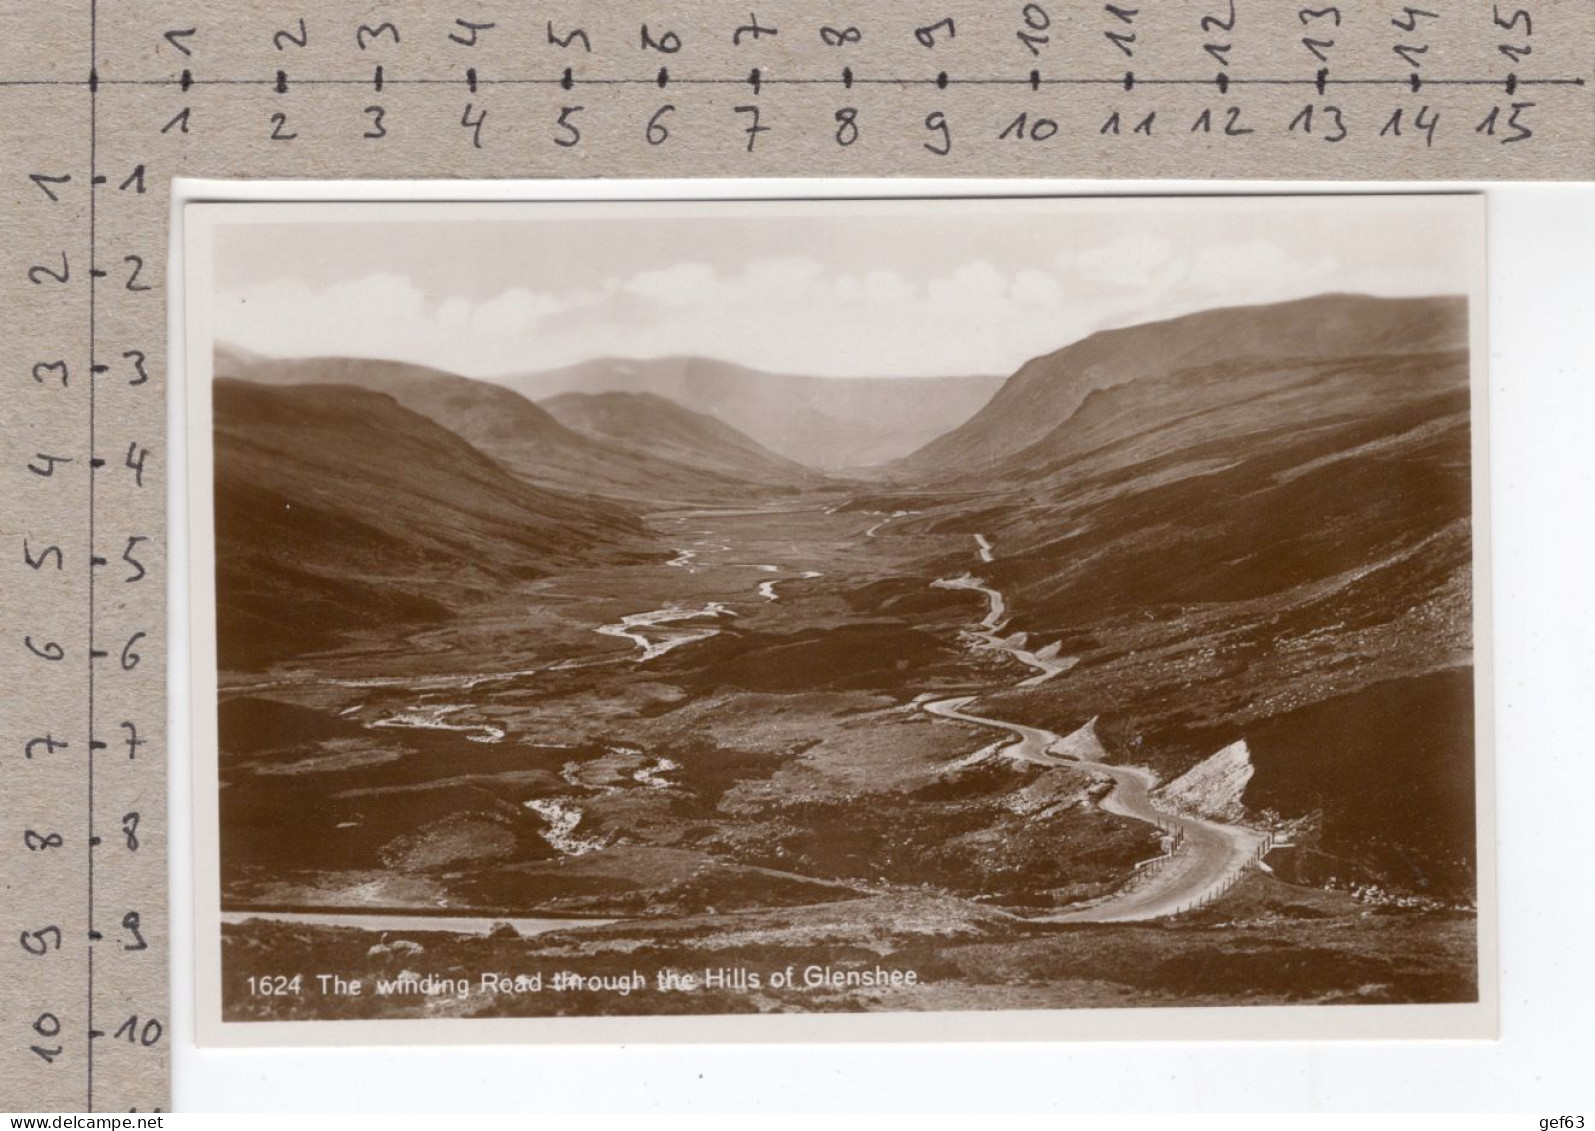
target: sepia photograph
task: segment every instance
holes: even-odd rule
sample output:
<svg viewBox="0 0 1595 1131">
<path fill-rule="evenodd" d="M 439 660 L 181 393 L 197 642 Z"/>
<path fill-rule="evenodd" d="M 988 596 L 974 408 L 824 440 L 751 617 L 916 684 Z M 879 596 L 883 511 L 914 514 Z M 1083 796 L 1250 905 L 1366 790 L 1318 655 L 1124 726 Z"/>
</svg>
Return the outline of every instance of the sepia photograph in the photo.
<svg viewBox="0 0 1595 1131">
<path fill-rule="evenodd" d="M 820 1019 L 803 1037 L 1494 1035 L 1485 485 L 1484 199 L 1457 194 L 597 202 L 189 204 L 184 211 L 200 1028 L 205 1039 L 359 1039 L 436 1040 L 444 1025 L 472 1040 L 566 1039 L 572 1019 L 612 1019 L 607 1037 L 680 1039 L 691 1020 Z M 847 1027 L 878 1014 L 899 1028 Z"/>
</svg>

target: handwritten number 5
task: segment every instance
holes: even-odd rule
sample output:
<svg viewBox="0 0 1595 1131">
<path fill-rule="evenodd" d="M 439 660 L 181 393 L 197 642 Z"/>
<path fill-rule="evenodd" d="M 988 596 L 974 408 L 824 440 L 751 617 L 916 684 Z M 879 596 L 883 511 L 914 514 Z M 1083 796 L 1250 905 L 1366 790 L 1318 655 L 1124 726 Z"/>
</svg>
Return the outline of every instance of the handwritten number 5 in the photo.
<svg viewBox="0 0 1595 1131">
<path fill-rule="evenodd" d="M 63 936 L 59 927 L 51 925 L 32 932 L 24 931 L 19 934 L 20 944 L 25 951 L 36 956 L 42 956 L 52 949 L 57 950 L 61 948 Z"/>
<path fill-rule="evenodd" d="M 570 120 L 571 116 L 582 111 L 584 106 L 563 106 L 555 126 L 567 133 L 569 137 L 557 137 L 553 139 L 555 144 L 563 148 L 570 148 L 576 146 L 580 141 L 582 136 L 578 127 Z"/>
</svg>

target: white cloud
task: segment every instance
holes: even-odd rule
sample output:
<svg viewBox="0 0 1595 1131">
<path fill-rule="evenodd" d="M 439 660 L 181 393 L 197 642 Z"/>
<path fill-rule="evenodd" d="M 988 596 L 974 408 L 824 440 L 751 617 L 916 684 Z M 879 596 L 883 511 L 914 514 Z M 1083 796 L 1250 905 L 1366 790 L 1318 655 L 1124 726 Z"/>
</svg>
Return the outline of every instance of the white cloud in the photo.
<svg viewBox="0 0 1595 1131">
<path fill-rule="evenodd" d="M 644 271 L 631 276 L 622 286 L 625 291 L 656 302 L 673 306 L 689 306 L 713 299 L 718 287 L 716 273 L 710 265 L 699 263 L 684 263 L 660 270 Z"/>
<path fill-rule="evenodd" d="M 914 285 L 897 273 L 889 270 L 877 269 L 870 271 L 864 278 L 863 295 L 869 302 L 886 305 L 911 301 L 917 293 Z"/>
<path fill-rule="evenodd" d="M 1029 269 L 1020 272 L 1015 276 L 1012 286 L 1012 294 L 1014 301 L 1022 306 L 1053 308 L 1061 306 L 1064 300 L 1063 288 L 1055 276 L 1039 270 Z"/>
<path fill-rule="evenodd" d="M 1232 293 L 1260 299 L 1305 289 L 1317 292 L 1335 272 L 1333 257 L 1326 255 L 1311 260 L 1294 257 L 1275 243 L 1255 240 L 1239 244 L 1203 249 L 1189 257 L 1185 282 L 1196 293 L 1219 297 Z"/>
<path fill-rule="evenodd" d="M 1060 255 L 1058 262 L 1064 273 L 1084 281 L 1118 287 L 1146 287 L 1167 277 L 1171 262 L 1179 258 L 1174 249 L 1166 240 L 1149 233 L 1136 232 L 1120 235 L 1105 243 Z"/>
<path fill-rule="evenodd" d="M 823 282 L 826 273 L 823 265 L 812 257 L 793 256 L 774 259 L 757 260 L 750 265 L 742 277 L 742 285 L 750 291 L 788 295 L 801 295 Z"/>
<path fill-rule="evenodd" d="M 568 304 L 552 296 L 537 293 L 524 288 L 512 288 L 477 306 L 472 319 L 472 332 L 493 336 L 512 336 L 529 332 L 543 319 L 565 310 Z"/>
<path fill-rule="evenodd" d="M 931 280 L 927 287 L 927 297 L 934 303 L 956 306 L 968 302 L 984 302 L 1003 296 L 1009 287 L 1009 278 L 988 262 L 971 262 L 961 266 L 947 276 Z"/>
<path fill-rule="evenodd" d="M 429 294 L 409 275 L 384 271 L 320 287 L 283 280 L 224 292 L 217 306 L 218 338 L 267 354 L 301 356 L 324 354 L 405 358 L 478 377 L 557 366 L 597 356 L 704 355 L 783 372 L 895 374 L 1003 373 L 1103 326 L 1176 315 L 1207 306 L 1294 298 L 1329 289 L 1359 289 L 1388 294 L 1435 293 L 1450 282 L 1430 267 L 1354 250 L 1342 239 L 1326 250 L 1293 220 L 1247 238 L 1186 221 L 1161 229 L 1074 235 L 1074 247 L 1058 254 L 1063 235 L 1006 250 L 972 240 L 960 254 L 923 244 L 884 245 L 873 260 L 795 242 L 790 253 L 742 257 L 694 247 L 690 257 L 663 267 L 597 272 L 568 287 L 519 283 L 480 297 Z M 430 277 L 420 262 L 414 278 Z"/>
</svg>

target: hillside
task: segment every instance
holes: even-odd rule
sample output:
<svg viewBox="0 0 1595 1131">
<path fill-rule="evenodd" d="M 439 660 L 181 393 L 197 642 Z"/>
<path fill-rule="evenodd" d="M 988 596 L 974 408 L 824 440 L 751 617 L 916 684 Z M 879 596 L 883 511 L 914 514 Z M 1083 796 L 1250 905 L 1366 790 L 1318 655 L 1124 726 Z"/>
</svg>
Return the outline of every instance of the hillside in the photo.
<svg viewBox="0 0 1595 1131">
<path fill-rule="evenodd" d="M 259 667 L 277 659 L 332 646 L 351 633 L 441 622 L 513 581 L 576 565 L 640 559 L 654 552 L 639 521 L 621 508 L 539 489 L 519 480 L 459 437 L 384 395 L 345 386 L 268 387 L 223 378 L 214 384 L 215 488 L 219 661 L 223 670 Z"/>
<path fill-rule="evenodd" d="M 1410 355 L 1465 348 L 1467 344 L 1466 301 L 1460 298 L 1387 299 L 1334 293 L 1286 303 L 1209 310 L 1169 320 L 1104 331 L 1024 364 L 973 418 L 893 465 L 892 472 L 903 479 L 946 479 L 991 471 L 1040 442 L 1069 419 L 1093 392 L 1193 368 L 1258 359 L 1273 363 L 1346 357 Z"/>
<path fill-rule="evenodd" d="M 684 499 L 736 499 L 748 484 L 737 476 L 661 458 L 651 450 L 606 443 L 567 427 L 525 396 L 509 388 L 418 365 L 386 360 L 349 358 L 245 359 L 226 346 L 216 351 L 216 375 L 272 385 L 339 384 L 378 391 L 449 429 L 529 482 L 558 490 L 609 495 L 648 501 Z M 766 470 L 761 482 L 770 483 L 778 479 Z"/>
<path fill-rule="evenodd" d="M 821 483 L 823 478 L 811 470 L 776 454 L 717 418 L 685 408 L 673 401 L 653 393 L 570 393 L 553 396 L 539 406 L 572 431 L 611 446 L 648 455 L 709 473 L 752 482 L 780 484 Z"/>
<path fill-rule="evenodd" d="M 1091 392 L 1070 419 L 996 469 L 1015 486 L 993 491 L 985 508 L 940 521 L 938 528 L 984 533 L 998 550 L 981 574 L 1012 597 L 1012 627 L 1082 659 L 1064 680 L 1005 696 L 1005 708 L 1060 731 L 1101 713 L 1103 739 L 1119 758 L 1150 764 L 1170 780 L 1237 741 L 1248 744 L 1256 774 L 1243 803 L 1316 821 L 1306 879 L 1367 874 L 1417 890 L 1464 892 L 1472 878 L 1472 570 L 1469 365 L 1463 352 L 1206 365 Z"/>
<path fill-rule="evenodd" d="M 907 455 L 973 416 L 1003 383 L 1001 377 L 833 378 L 769 373 L 708 358 L 668 357 L 642 360 L 602 358 L 559 369 L 504 377 L 505 384 L 540 402 L 566 392 L 627 392 L 660 395 L 693 411 L 719 419 L 779 455 L 811 467 L 833 470 L 874 466 Z"/>
</svg>

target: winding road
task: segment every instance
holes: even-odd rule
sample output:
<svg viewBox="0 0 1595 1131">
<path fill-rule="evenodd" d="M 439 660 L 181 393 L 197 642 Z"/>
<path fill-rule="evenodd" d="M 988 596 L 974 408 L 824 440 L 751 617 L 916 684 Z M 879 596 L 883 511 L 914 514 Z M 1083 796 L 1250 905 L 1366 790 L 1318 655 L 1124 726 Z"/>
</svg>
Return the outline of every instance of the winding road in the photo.
<svg viewBox="0 0 1595 1131">
<path fill-rule="evenodd" d="M 1111 764 L 1096 734 L 1094 719 L 1067 737 L 1046 729 L 968 713 L 976 695 L 926 700 L 920 708 L 932 716 L 1014 735 L 1018 739 L 996 750 L 995 755 L 1042 766 L 1083 769 L 1112 779 L 1114 788 L 1100 800 L 1100 808 L 1109 813 L 1150 824 L 1178 837 L 1175 848 L 1154 867 L 1139 869 L 1122 888 L 1103 898 L 1058 914 L 1021 917 L 1033 922 L 1136 922 L 1178 914 L 1221 892 L 1257 857 L 1267 837 L 1257 830 L 1166 811 L 1156 805 L 1151 794 L 1159 783 L 1155 774 L 1143 767 Z M 1043 667 L 1043 674 L 1020 682 L 1019 687 L 1033 686 L 1071 668 L 1076 660 L 1023 651 L 1023 633 L 1004 641 L 998 634 L 1007 612 L 1003 594 L 969 575 L 933 583 L 934 587 L 980 591 L 988 597 L 989 613 L 971 633 L 1033 667 Z M 977 535 L 982 561 L 990 561 L 991 544 Z"/>
<path fill-rule="evenodd" d="M 1179 913 L 1218 891 L 1254 860 L 1265 839 L 1263 832 L 1169 812 L 1156 807 L 1150 793 L 1159 784 L 1154 773 L 1141 767 L 1112 764 L 1087 755 L 1106 756 L 1091 722 L 1067 737 L 1042 728 L 969 714 L 965 710 L 975 695 L 927 701 L 921 708 L 933 716 L 1014 734 L 1018 740 L 999 750 L 998 755 L 1038 765 L 1082 769 L 1111 778 L 1115 788 L 1099 802 L 1104 811 L 1183 834 L 1178 848 L 1160 867 L 1137 874 L 1124 888 L 1090 905 L 1053 915 L 1023 917 L 1036 922 L 1128 922 L 1159 918 Z"/>
<path fill-rule="evenodd" d="M 866 530 L 864 536 L 868 538 L 874 538 L 882 528 L 898 519 L 918 514 L 919 512 L 911 510 L 898 510 L 887 515 Z M 866 512 L 872 515 L 877 515 L 881 512 Z"/>
<path fill-rule="evenodd" d="M 977 694 L 921 700 L 920 709 L 937 718 L 999 732 L 1010 739 L 960 760 L 964 765 L 994 755 L 1046 767 L 1073 767 L 1110 780 L 1113 786 L 1098 802 L 1103 811 L 1160 828 L 1173 848 L 1153 866 L 1142 865 L 1122 887 L 1103 898 L 1053 914 L 1013 917 L 1036 923 L 1134 922 L 1161 918 L 1189 910 L 1226 889 L 1258 855 L 1266 835 L 1256 830 L 1162 809 L 1153 800 L 1159 779 L 1147 768 L 1110 763 L 1095 731 L 1095 719 L 1069 735 L 969 712 Z M 1004 594 L 982 579 L 966 574 L 932 582 L 932 587 L 981 593 L 988 604 L 984 618 L 964 630 L 984 647 L 1013 657 L 1034 673 L 1014 684 L 1021 688 L 1033 687 L 1069 672 L 1079 658 L 1061 655 L 1060 643 L 1030 650 L 1026 632 L 1003 634 L 1009 609 Z M 622 617 L 619 622 L 598 627 L 597 632 L 630 640 L 642 651 L 636 662 L 645 662 L 683 645 L 717 635 L 717 626 L 680 624 L 685 621 L 714 620 L 737 613 L 717 601 L 698 607 L 679 604 Z M 812 569 L 761 582 L 757 590 L 767 601 L 777 601 L 776 585 L 822 576 Z M 995 545 L 982 533 L 973 537 L 980 562 L 995 562 Z M 885 524 L 914 512 L 901 511 L 885 516 L 863 533 L 872 539 Z M 669 564 L 692 569 L 693 549 Z M 767 573 L 785 572 L 780 566 L 765 564 L 751 567 Z"/>
<path fill-rule="evenodd" d="M 1077 657 L 1060 656 L 1060 646 L 1056 642 L 1037 651 L 1026 648 L 1027 636 L 1023 633 L 1016 633 L 1004 638 L 1000 633 L 1006 618 L 1006 603 L 1002 594 L 979 579 L 966 575 L 955 579 L 941 579 L 932 583 L 933 588 L 969 590 L 984 594 L 988 601 L 989 612 L 978 627 L 965 630 L 971 635 L 982 641 L 988 648 L 1006 653 L 1039 673 L 1020 682 L 1019 687 L 1036 686 L 1068 671 L 1078 663 Z"/>
</svg>

